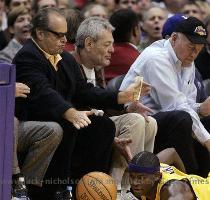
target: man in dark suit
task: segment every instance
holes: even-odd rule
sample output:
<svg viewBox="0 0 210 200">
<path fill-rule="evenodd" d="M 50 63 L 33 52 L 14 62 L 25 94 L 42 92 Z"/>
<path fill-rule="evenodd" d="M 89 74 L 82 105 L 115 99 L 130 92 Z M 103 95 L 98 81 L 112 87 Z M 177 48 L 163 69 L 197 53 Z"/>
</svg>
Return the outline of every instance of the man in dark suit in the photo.
<svg viewBox="0 0 210 200">
<path fill-rule="evenodd" d="M 125 92 L 111 92 L 98 88 L 93 87 L 92 84 L 87 84 L 83 78 L 75 60 L 70 54 L 63 51 L 66 41 L 67 24 L 65 18 L 60 11 L 54 8 L 46 8 L 39 12 L 32 21 L 32 39 L 27 42 L 14 58 L 13 63 L 15 63 L 17 68 L 17 80 L 26 84 L 31 88 L 31 92 L 27 99 L 18 101 L 16 114 L 20 120 L 36 120 L 45 121 L 49 120 L 58 122 L 62 127 L 64 131 L 63 139 L 54 157 L 48 172 L 53 172 L 53 177 L 65 179 L 63 183 L 69 183 L 67 178 L 71 176 L 78 178 L 91 171 L 99 171 L 108 172 L 110 155 L 115 131 L 115 127 L 112 121 L 106 117 L 93 116 L 92 111 L 81 111 L 83 107 L 108 108 L 116 108 L 121 107 L 117 104 L 123 104 L 133 100 L 136 87 L 130 86 Z M 48 173 L 51 178 L 52 173 Z"/>
</svg>

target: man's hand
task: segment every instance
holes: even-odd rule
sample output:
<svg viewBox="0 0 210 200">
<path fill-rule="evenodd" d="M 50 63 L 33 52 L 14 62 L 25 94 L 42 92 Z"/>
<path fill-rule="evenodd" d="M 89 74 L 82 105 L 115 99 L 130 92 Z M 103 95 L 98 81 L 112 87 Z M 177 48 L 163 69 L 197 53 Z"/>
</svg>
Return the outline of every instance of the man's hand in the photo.
<svg viewBox="0 0 210 200">
<path fill-rule="evenodd" d="M 210 115 L 210 97 L 209 97 L 200 105 L 199 114 L 205 117 L 206 116 Z"/>
<path fill-rule="evenodd" d="M 143 81 L 143 77 L 139 76 L 136 76 L 135 79 L 134 83 L 130 85 L 133 86 L 136 90 L 136 97 L 137 95 L 138 99 L 134 99 L 138 101 L 140 99 L 140 95 L 141 96 L 147 95 L 150 91 L 151 89 L 151 85 Z"/>
<path fill-rule="evenodd" d="M 151 89 L 151 85 L 143 81 L 142 86 L 141 92 L 141 96 L 144 96 L 150 93 Z"/>
<path fill-rule="evenodd" d="M 124 157 L 127 161 L 128 162 L 130 162 L 131 161 L 133 157 L 130 149 L 129 144 L 132 143 L 132 140 L 128 138 L 121 138 L 115 137 L 114 140 L 114 144 L 117 149 Z"/>
<path fill-rule="evenodd" d="M 153 111 L 149 108 L 146 106 L 145 106 L 139 102 L 134 102 L 130 104 L 129 105 L 127 108 L 127 112 L 132 113 L 138 113 L 142 115 L 145 119 L 148 123 L 149 121 L 147 114 L 149 111 L 149 113 L 153 113 Z"/>
<path fill-rule="evenodd" d="M 150 92 L 151 88 L 151 87 L 148 83 L 139 81 L 138 80 L 137 78 L 136 81 L 129 86 L 128 87 L 125 91 L 120 92 L 118 95 L 118 102 L 119 104 L 123 104 L 131 102 L 137 101 L 136 97 L 139 96 L 138 94 L 140 90 L 141 85 L 142 83 L 141 94 L 139 95 L 143 96 L 146 95 Z"/>
<path fill-rule="evenodd" d="M 25 98 L 28 96 L 26 95 L 30 93 L 30 88 L 26 85 L 22 83 L 18 83 L 18 81 L 15 86 L 15 97 L 21 97 Z"/>
<path fill-rule="evenodd" d="M 71 108 L 67 110 L 64 114 L 64 118 L 70 122 L 78 129 L 86 127 L 90 124 L 91 124 L 91 122 L 89 118 L 87 117 L 95 113 L 91 112 L 92 111 L 79 111 L 73 108 Z"/>
</svg>

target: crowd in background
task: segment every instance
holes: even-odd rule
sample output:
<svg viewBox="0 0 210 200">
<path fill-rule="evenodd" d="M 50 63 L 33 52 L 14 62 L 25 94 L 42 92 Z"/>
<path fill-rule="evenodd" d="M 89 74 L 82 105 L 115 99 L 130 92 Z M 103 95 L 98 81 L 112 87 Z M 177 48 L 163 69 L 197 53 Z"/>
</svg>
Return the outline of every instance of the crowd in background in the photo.
<svg viewBox="0 0 210 200">
<path fill-rule="evenodd" d="M 133 69 L 129 70 L 133 63 L 147 53 L 152 61 L 153 53 L 144 50 L 156 41 L 173 37 L 172 33 L 176 24 L 164 25 L 169 18 L 178 14 L 183 17 L 194 17 L 206 26 L 206 43 L 199 50 L 195 59 L 195 71 L 196 103 L 206 102 L 205 105 L 209 104 L 207 95 L 202 81 L 210 78 L 210 27 L 210 0 L 94 0 L 0 0 L 0 63 L 15 63 L 17 67 L 17 79 L 16 88 L 17 106 L 15 122 L 15 139 L 20 138 L 16 141 L 14 150 L 15 164 L 13 172 L 15 179 L 19 178 L 19 174 L 24 175 L 28 181 L 34 180 L 33 184 L 27 184 L 34 199 L 41 199 L 37 192 L 42 185 L 43 177 L 64 179 L 70 177 L 75 180 L 90 171 L 99 170 L 109 173 L 115 178 L 118 190 L 129 190 L 129 186 L 126 182 L 126 172 L 127 164 L 135 154 L 145 150 L 158 153 L 172 147 L 176 150 L 184 164 L 181 168 L 187 172 L 207 177 L 210 167 L 210 146 L 209 137 L 197 136 L 197 129 L 210 132 L 209 119 L 209 106 L 203 106 L 203 110 L 208 107 L 207 111 L 202 113 L 201 121 L 203 125 L 196 125 L 192 142 L 192 125 L 199 118 L 183 107 L 184 112 L 179 112 L 174 102 L 173 108 L 161 109 L 168 115 L 160 116 L 157 112 L 149 118 L 147 114 L 152 112 L 147 100 L 143 100 L 144 104 L 138 110 L 141 115 L 135 113 L 137 105 L 126 103 L 133 102 L 128 96 L 124 97 L 128 85 L 124 87 L 126 79 L 120 88 L 120 84 L 113 89 L 124 91 L 122 92 L 110 91 L 105 88 L 112 89 L 113 80 L 120 77 L 122 81 L 127 72 L 131 75 Z M 65 52 L 56 50 L 56 39 L 55 45 L 42 34 L 42 29 L 56 36 Z M 104 109 L 107 117 L 102 119 L 95 117 L 87 117 L 93 114 L 91 109 L 95 106 Z M 44 80 L 42 75 L 35 71 L 36 64 L 43 67 L 43 73 L 47 72 L 48 84 Z M 17 155 L 15 151 L 27 154 L 24 162 L 19 161 L 21 166 L 19 170 Z M 143 93 L 147 94 L 154 89 L 150 81 L 148 86 L 145 82 Z M 54 71 L 44 69 L 47 63 L 43 64 L 46 57 Z M 53 10 L 46 14 L 42 13 L 46 8 L 59 8 L 59 13 Z M 50 188 L 46 187 L 44 192 L 51 193 L 62 188 Z M 37 48 L 45 57 L 38 62 L 39 57 Z M 85 145 L 88 139 L 94 144 L 94 148 L 90 148 L 91 144 Z M 79 130 L 80 135 L 75 140 L 75 129 Z M 59 63 L 67 69 L 62 71 L 58 69 Z M 72 145 L 66 156 L 65 154 L 67 145 Z M 99 39 L 100 31 L 104 31 L 103 39 Z M 73 136 L 66 135 L 70 130 L 74 132 Z M 112 153 L 112 142 L 117 150 Z M 34 151 L 38 152 L 34 160 L 32 159 Z M 44 25 L 44 18 L 51 16 Z M 78 170 L 78 166 L 85 166 L 83 170 Z M 51 100 L 50 99 L 52 92 L 56 93 Z M 34 56 L 29 52 L 34 48 Z M 192 120 L 184 111 L 190 113 Z M 85 40 L 91 36 L 94 40 Z M 71 163 L 65 163 L 71 157 Z M 73 79 L 73 89 L 67 84 L 72 84 Z M 43 112 L 35 113 L 40 108 Z M 33 138 L 33 131 L 38 136 Z M 112 154 L 112 160 L 111 165 L 109 158 Z M 24 102 L 28 95 L 30 100 Z M 74 102 L 70 106 L 67 101 Z M 55 112 L 47 109 L 55 108 Z M 90 139 L 88 134 L 94 133 Z M 189 140 L 189 148 L 185 145 Z M 52 25 L 55 21 L 59 26 Z M 73 104 L 76 109 L 71 111 Z M 71 67 L 66 68 L 68 62 Z M 60 20 L 63 24 L 60 29 Z M 48 90 L 43 89 L 45 84 Z M 103 163 L 100 157 L 103 154 Z M 166 112 L 173 110 L 172 114 Z M 101 145 L 97 140 L 103 141 Z M 70 174 L 68 167 L 72 168 Z M 134 70 L 136 75 L 139 70 Z M 182 132 L 187 132 L 183 137 Z M 65 155 L 62 160 L 60 155 Z M 63 105 L 57 107 L 57 103 Z M 25 141 L 29 143 L 24 146 Z M 41 86 L 36 86 L 40 82 Z M 95 89 L 90 89 L 90 85 Z M 67 122 L 72 122 L 70 126 Z M 83 134 L 81 130 L 86 130 Z M 140 137 L 137 132 L 141 132 Z M 97 41 L 101 43 L 96 45 Z M 53 169 L 54 165 L 57 169 Z"/>
</svg>

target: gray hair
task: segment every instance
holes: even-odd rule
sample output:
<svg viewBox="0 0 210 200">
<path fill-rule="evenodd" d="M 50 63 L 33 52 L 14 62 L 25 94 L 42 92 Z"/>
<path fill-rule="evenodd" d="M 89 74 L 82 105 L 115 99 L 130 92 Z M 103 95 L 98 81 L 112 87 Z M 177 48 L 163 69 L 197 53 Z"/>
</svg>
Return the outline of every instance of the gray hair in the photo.
<svg viewBox="0 0 210 200">
<path fill-rule="evenodd" d="M 110 24 L 108 20 L 98 17 L 90 17 L 86 19 L 80 24 L 80 25 L 78 29 L 76 37 L 76 41 L 75 46 L 76 44 L 77 48 L 84 48 L 85 40 L 87 37 L 91 37 L 92 38 L 96 41 L 97 41 L 103 31 L 106 30 L 113 32 L 114 31 L 114 27 Z"/>
</svg>

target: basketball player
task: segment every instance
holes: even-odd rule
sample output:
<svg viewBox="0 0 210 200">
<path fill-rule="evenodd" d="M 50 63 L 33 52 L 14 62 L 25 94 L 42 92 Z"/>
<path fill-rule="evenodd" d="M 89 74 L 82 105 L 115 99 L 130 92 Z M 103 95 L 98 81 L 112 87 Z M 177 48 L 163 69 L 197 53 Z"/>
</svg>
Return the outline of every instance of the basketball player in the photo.
<svg viewBox="0 0 210 200">
<path fill-rule="evenodd" d="M 210 195 L 210 177 L 206 178 L 207 179 L 194 175 L 188 175 L 180 171 L 174 167 L 164 164 L 160 163 L 158 157 L 154 154 L 149 152 L 143 151 L 145 152 L 138 153 L 132 160 L 129 165 L 129 169 L 131 188 L 131 193 L 126 196 L 130 195 L 129 200 L 134 199 L 138 199 L 161 200 L 175 199 L 178 200 L 208 200 Z"/>
</svg>

